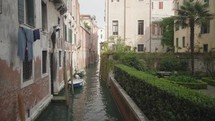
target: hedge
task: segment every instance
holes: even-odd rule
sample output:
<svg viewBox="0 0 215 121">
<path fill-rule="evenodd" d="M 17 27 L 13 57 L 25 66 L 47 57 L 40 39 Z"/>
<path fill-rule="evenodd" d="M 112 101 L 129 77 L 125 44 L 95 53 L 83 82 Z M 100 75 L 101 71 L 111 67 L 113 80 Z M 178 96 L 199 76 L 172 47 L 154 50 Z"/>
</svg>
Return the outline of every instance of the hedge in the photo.
<svg viewBox="0 0 215 121">
<path fill-rule="evenodd" d="M 206 82 L 210 85 L 215 86 L 215 80 L 211 79 L 213 78 L 208 77 L 205 77 L 201 79 Z"/>
<path fill-rule="evenodd" d="M 130 96 L 140 108 L 149 119 L 153 121 L 215 121 L 215 99 L 202 94 L 202 93 L 195 91 L 189 89 L 184 87 L 177 84 L 174 84 L 167 80 L 162 78 L 157 78 L 152 75 L 142 72 L 130 67 L 123 65 L 116 65 L 114 69 L 115 78 L 122 87 Z"/>
<path fill-rule="evenodd" d="M 191 89 L 207 89 L 207 83 L 206 83 L 202 81 L 197 81 L 199 82 L 193 83 L 179 82 L 172 82 L 178 84 Z"/>
<path fill-rule="evenodd" d="M 175 83 L 186 87 L 192 89 L 207 89 L 207 83 L 204 82 L 200 80 L 196 80 L 195 78 L 188 76 L 171 76 L 167 78 L 169 80 L 173 82 L 171 83 Z"/>
</svg>

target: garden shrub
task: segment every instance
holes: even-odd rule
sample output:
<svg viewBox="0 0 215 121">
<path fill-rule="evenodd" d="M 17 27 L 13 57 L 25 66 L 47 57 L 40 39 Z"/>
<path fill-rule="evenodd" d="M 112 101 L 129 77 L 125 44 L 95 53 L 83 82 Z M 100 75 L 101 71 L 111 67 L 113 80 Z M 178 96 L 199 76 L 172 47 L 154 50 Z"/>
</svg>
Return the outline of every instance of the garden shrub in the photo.
<svg viewBox="0 0 215 121">
<path fill-rule="evenodd" d="M 133 53 L 121 53 L 120 57 L 119 58 L 119 62 L 122 64 L 136 68 L 138 70 L 142 71 L 146 71 L 147 69 L 146 63 L 143 59 L 139 59 L 137 55 Z"/>
<path fill-rule="evenodd" d="M 203 77 L 202 80 L 206 82 L 210 85 L 215 86 L 215 80 L 210 77 Z"/>
<path fill-rule="evenodd" d="M 192 89 L 206 89 L 207 87 L 207 83 L 203 82 L 204 81 L 196 80 L 195 78 L 188 76 L 171 76 L 167 78 L 168 80 L 172 81 L 172 82 L 186 87 Z"/>
<path fill-rule="evenodd" d="M 160 64 L 160 70 L 165 71 L 187 71 L 188 66 L 188 62 L 184 60 L 177 58 L 175 57 L 177 56 L 167 56 L 169 57 L 162 58 Z"/>
<path fill-rule="evenodd" d="M 215 121 L 215 99 L 202 94 L 202 93 L 195 91 L 189 89 L 184 87 L 177 84 L 171 83 L 170 81 L 163 78 L 157 78 L 152 75 L 142 72 L 130 67 L 123 65 L 116 65 L 114 69 L 115 78 L 122 87 L 135 102 L 138 106 L 150 120 L 155 121 Z"/>
</svg>

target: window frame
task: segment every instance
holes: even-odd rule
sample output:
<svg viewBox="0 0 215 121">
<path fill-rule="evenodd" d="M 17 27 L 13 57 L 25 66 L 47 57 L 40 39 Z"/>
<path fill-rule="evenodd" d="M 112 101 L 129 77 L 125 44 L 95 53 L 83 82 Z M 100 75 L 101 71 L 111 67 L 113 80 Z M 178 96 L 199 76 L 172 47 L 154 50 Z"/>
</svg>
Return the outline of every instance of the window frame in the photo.
<svg viewBox="0 0 215 121">
<path fill-rule="evenodd" d="M 47 3 L 42 0 L 41 1 L 41 15 L 42 29 L 44 31 L 48 31 L 48 14 Z M 44 9 L 44 7 L 45 7 L 45 8 Z"/>
<path fill-rule="evenodd" d="M 34 83 L 34 68 L 35 64 L 34 63 L 34 59 L 30 60 L 32 61 L 32 67 L 31 78 L 27 80 L 24 80 L 23 72 L 24 70 L 23 63 L 24 61 L 19 62 L 22 63 L 19 65 L 23 65 L 21 67 L 21 77 L 20 75 L 21 79 L 20 78 L 21 82 L 21 88 L 22 88 L 26 87 Z"/>
<path fill-rule="evenodd" d="M 117 20 L 113 20 L 112 23 L 112 35 L 117 35 L 115 36 L 119 35 L 119 21 Z"/>
<path fill-rule="evenodd" d="M 2 0 L 0 0 L 0 14 L 2 14 L 2 4 L 3 4 Z"/>
<path fill-rule="evenodd" d="M 164 5 L 163 2 L 164 1 L 159 1 L 159 8 L 160 10 L 164 9 L 164 6 L 162 5 Z"/>
<path fill-rule="evenodd" d="M 41 73 L 43 79 L 45 77 L 48 76 L 48 71 L 49 73 L 48 68 L 49 63 L 47 62 L 49 62 L 48 59 L 48 50 L 46 49 L 44 49 L 40 52 L 42 52 L 41 55 L 42 53 L 41 57 L 41 61 L 42 59 L 41 64 Z M 43 52 L 46 51 L 46 71 L 47 72 L 43 73 L 43 58 L 44 60 L 43 56 Z"/>
<path fill-rule="evenodd" d="M 185 48 L 186 47 L 186 43 L 185 45 L 186 42 L 186 39 L 184 35 L 182 38 L 182 47 Z"/>
<path fill-rule="evenodd" d="M 145 34 L 144 31 L 144 29 L 145 31 L 144 26 L 145 28 L 144 23 L 146 21 L 142 20 L 138 20 L 138 28 L 137 26 L 138 30 L 138 35 L 144 35 Z"/>
<path fill-rule="evenodd" d="M 137 47 L 137 52 L 144 52 L 144 44 L 138 44 Z M 142 48 L 139 48 L 140 47 Z"/>
<path fill-rule="evenodd" d="M 201 25 L 201 34 L 209 34 L 210 32 L 211 26 L 210 28 L 211 22 L 209 19 L 208 21 Z"/>
<path fill-rule="evenodd" d="M 19 23 L 22 24 L 29 26 L 31 28 L 35 28 L 36 24 L 35 21 L 36 23 L 35 17 L 36 13 L 34 12 L 36 12 L 35 7 L 35 0 L 33 0 L 33 8 L 30 7 L 31 10 L 32 8 L 33 14 L 33 23 L 29 22 L 31 20 L 27 20 L 29 19 L 28 14 L 29 11 L 31 11 L 27 9 L 27 1 L 30 2 L 29 0 L 18 0 L 18 19 Z M 20 11 L 19 8 L 20 7 L 19 4 L 20 1 L 23 1 L 23 11 Z M 19 18 L 20 17 L 19 14 L 20 16 L 19 12 L 23 12 L 23 18 Z M 22 19 L 23 19 L 23 21 L 19 20 Z"/>
<path fill-rule="evenodd" d="M 60 68 L 64 67 L 62 65 L 62 56 L 63 58 L 62 54 L 62 50 L 59 50 L 58 55 L 58 64 L 59 68 Z"/>
<path fill-rule="evenodd" d="M 179 44 L 179 38 L 176 38 L 176 44 L 175 45 L 178 50 Z"/>
</svg>

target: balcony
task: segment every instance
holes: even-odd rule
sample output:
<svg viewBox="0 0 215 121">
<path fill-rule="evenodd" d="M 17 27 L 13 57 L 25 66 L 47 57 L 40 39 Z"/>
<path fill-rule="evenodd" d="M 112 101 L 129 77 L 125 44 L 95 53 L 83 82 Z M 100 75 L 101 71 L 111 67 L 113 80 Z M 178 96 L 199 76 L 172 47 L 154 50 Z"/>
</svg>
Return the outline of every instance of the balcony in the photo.
<svg viewBox="0 0 215 121">
<path fill-rule="evenodd" d="M 53 2 L 56 8 L 60 13 L 62 15 L 67 11 L 67 7 L 66 2 L 65 0 L 51 0 L 49 1 Z"/>
</svg>

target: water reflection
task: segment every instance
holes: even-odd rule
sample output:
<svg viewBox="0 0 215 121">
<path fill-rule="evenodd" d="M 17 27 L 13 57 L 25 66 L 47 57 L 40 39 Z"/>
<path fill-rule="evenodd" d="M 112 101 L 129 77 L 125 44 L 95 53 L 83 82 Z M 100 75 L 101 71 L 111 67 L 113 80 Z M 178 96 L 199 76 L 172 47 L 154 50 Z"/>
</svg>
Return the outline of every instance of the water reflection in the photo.
<svg viewBox="0 0 215 121">
<path fill-rule="evenodd" d="M 37 121 L 123 121 L 122 117 L 117 108 L 111 95 L 104 82 L 100 80 L 99 79 L 99 66 L 97 65 L 92 65 L 91 67 L 86 70 L 86 74 L 87 74 L 85 78 L 86 82 L 84 86 L 82 88 L 76 89 L 75 90 L 75 94 L 74 96 L 70 95 L 70 106 L 68 107 L 61 103 L 51 103 L 51 104 L 38 119 Z M 64 89 L 60 94 L 61 95 L 65 94 L 64 93 Z"/>
</svg>

